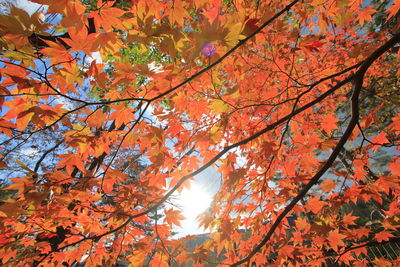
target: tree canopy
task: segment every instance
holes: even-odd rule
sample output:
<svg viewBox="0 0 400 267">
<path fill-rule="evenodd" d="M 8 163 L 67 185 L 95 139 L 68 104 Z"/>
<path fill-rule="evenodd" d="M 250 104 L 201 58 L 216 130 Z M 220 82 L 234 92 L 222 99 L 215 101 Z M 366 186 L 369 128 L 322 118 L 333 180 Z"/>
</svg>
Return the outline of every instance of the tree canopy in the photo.
<svg viewBox="0 0 400 267">
<path fill-rule="evenodd" d="M 43 6 L 32 14 L 11 5 L 8 11 L 0 15 L 0 144 L 1 191 L 0 216 L 0 257 L 2 265 L 31 266 L 114 266 L 118 263 L 134 266 L 231 265 L 319 266 L 340 264 L 363 266 L 370 262 L 383 267 L 398 263 L 400 232 L 400 145 L 399 84 L 400 1 L 376 0 L 285 0 L 275 1 L 213 0 L 149 0 L 123 1 L 31 0 Z M 174 193 L 190 187 L 190 182 L 209 167 L 216 169 L 222 181 L 209 209 L 198 216 L 199 224 L 210 232 L 209 239 L 189 250 L 188 245 L 194 236 L 175 237 L 174 232 L 184 218 L 171 199 Z M 385 253 L 375 253 L 372 247 L 392 245 Z M 210 259 L 210 252 L 220 256 L 217 262 Z"/>
</svg>

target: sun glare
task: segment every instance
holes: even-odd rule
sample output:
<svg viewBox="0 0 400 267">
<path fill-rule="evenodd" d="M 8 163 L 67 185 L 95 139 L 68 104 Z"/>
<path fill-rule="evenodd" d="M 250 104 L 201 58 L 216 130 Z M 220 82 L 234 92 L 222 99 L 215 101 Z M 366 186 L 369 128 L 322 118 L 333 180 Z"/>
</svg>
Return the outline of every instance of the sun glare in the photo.
<svg viewBox="0 0 400 267">
<path fill-rule="evenodd" d="M 194 224 L 196 217 L 203 212 L 210 206 L 212 199 L 211 194 L 206 191 L 200 184 L 193 183 L 190 189 L 186 189 L 182 191 L 179 197 L 179 204 L 182 208 L 182 213 L 188 220 L 192 220 Z"/>
</svg>

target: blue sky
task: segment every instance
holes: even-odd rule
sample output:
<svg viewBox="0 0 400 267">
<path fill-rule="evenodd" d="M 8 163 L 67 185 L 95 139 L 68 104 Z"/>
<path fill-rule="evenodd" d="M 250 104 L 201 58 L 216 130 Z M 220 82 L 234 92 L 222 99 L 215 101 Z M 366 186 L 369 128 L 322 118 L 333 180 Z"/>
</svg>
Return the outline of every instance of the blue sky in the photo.
<svg viewBox="0 0 400 267">
<path fill-rule="evenodd" d="M 218 190 L 220 186 L 220 174 L 216 172 L 213 168 L 208 168 L 199 175 L 196 176 L 191 190 L 182 191 L 182 198 L 177 198 L 174 202 L 183 208 L 182 214 L 188 218 L 180 223 L 182 227 L 178 227 L 174 230 L 178 233 L 176 237 L 203 233 L 208 232 L 201 229 L 199 229 L 196 220 L 197 215 L 204 211 L 211 201 L 213 196 Z M 23 9 L 29 13 L 30 15 L 38 11 L 42 10 L 46 13 L 47 6 L 34 3 L 27 0 L 20 0 L 12 1 L 0 0 L 0 6 L 3 8 L 0 12 L 5 12 L 7 3 L 12 2 L 17 7 Z M 151 117 L 151 113 L 152 109 L 146 112 L 146 116 Z M 27 153 L 40 153 L 40 151 L 24 151 Z M 96 58 L 97 54 L 92 56 Z"/>
</svg>

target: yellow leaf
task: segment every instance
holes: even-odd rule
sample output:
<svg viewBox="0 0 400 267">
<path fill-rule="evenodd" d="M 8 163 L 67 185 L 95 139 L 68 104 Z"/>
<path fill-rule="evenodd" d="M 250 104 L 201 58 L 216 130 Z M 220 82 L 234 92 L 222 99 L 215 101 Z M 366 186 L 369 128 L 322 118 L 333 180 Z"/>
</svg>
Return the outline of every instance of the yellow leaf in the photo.
<svg viewBox="0 0 400 267">
<path fill-rule="evenodd" d="M 245 38 L 245 36 L 240 34 L 243 30 L 243 23 L 237 23 L 230 27 L 229 29 L 229 33 L 226 35 L 225 40 L 226 44 L 229 46 L 235 46 L 239 39 L 241 39 Z"/>
<path fill-rule="evenodd" d="M 223 113 L 227 111 L 229 107 L 224 101 L 220 100 L 216 100 L 212 102 L 209 104 L 209 108 L 216 114 Z"/>
<path fill-rule="evenodd" d="M 17 159 L 16 162 L 17 163 L 25 170 L 29 172 L 27 173 L 33 173 L 35 172 L 28 167 L 22 162 Z"/>
</svg>

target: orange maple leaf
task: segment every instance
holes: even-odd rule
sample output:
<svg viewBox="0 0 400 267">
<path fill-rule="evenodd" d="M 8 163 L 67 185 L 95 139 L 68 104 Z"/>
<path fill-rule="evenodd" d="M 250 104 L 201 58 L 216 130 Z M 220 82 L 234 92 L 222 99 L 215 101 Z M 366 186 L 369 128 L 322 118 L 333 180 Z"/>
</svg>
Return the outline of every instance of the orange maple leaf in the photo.
<svg viewBox="0 0 400 267">
<path fill-rule="evenodd" d="M 359 218 L 356 216 L 352 216 L 352 214 L 350 213 L 345 215 L 344 216 L 342 220 L 346 225 L 356 225 L 355 220 Z"/>
<path fill-rule="evenodd" d="M 59 157 L 63 159 L 58 163 L 58 166 L 62 167 L 65 166 L 67 170 L 68 173 L 71 173 L 74 167 L 76 167 L 80 170 L 82 171 L 85 170 L 85 167 L 83 162 L 80 156 L 71 152 L 67 153 L 69 154 L 60 155 Z"/>
<path fill-rule="evenodd" d="M 57 42 L 47 41 L 46 42 L 49 47 L 44 48 L 39 51 L 42 54 L 50 57 L 51 59 L 51 63 L 53 64 L 57 64 L 63 62 L 68 62 L 72 60 L 73 60 L 73 58 L 69 53 L 65 46 Z"/>
<path fill-rule="evenodd" d="M 399 12 L 400 8 L 400 0 L 394 0 L 393 3 L 393 5 L 385 11 L 390 15 L 387 17 L 387 21 L 388 20 L 394 16 Z"/>
<path fill-rule="evenodd" d="M 99 32 L 101 26 L 106 32 L 112 32 L 114 27 L 118 29 L 123 29 L 124 27 L 122 21 L 120 17 L 124 15 L 124 11 L 118 8 L 114 8 L 113 5 L 115 1 L 110 1 L 98 0 L 97 5 L 97 10 L 93 11 L 89 14 L 89 18 L 94 18 L 94 22 L 96 27 L 96 31 Z"/>
<path fill-rule="evenodd" d="M 334 231 L 329 232 L 329 234 L 327 238 L 328 244 L 331 247 L 336 251 L 338 251 L 339 247 L 345 245 L 343 241 L 347 236 L 339 233 L 339 229 L 335 229 Z"/>
<path fill-rule="evenodd" d="M 359 13 L 358 18 L 359 22 L 361 26 L 363 26 L 365 22 L 372 21 L 372 17 L 371 15 L 377 12 L 376 10 L 370 7 L 366 7 Z"/>
<path fill-rule="evenodd" d="M 133 111 L 129 108 L 128 108 L 123 105 L 117 105 L 113 107 L 117 109 L 112 113 L 111 114 L 109 118 L 111 120 L 115 120 L 115 124 L 118 128 L 119 127 L 124 124 L 126 125 L 128 123 L 132 120 L 133 120 L 135 116 L 134 117 Z"/>
<path fill-rule="evenodd" d="M 168 223 L 171 226 L 175 225 L 180 226 L 181 226 L 180 221 L 186 219 L 182 214 L 181 216 L 181 211 L 177 210 L 174 210 L 171 208 L 164 211 L 165 212 L 165 216 L 164 221 Z"/>
<path fill-rule="evenodd" d="M 387 231 L 382 231 L 380 232 L 375 235 L 375 239 L 379 242 L 385 241 L 389 240 L 390 237 L 394 237 L 394 236 L 391 232 Z"/>
<path fill-rule="evenodd" d="M 322 201 L 320 201 L 319 197 L 313 197 L 315 198 L 311 198 L 307 201 L 307 205 L 306 207 L 314 213 L 316 214 L 317 213 L 322 209 L 325 203 Z"/>
<path fill-rule="evenodd" d="M 96 35 L 97 34 L 91 33 L 93 34 L 88 34 L 88 31 L 86 27 L 82 27 L 81 29 L 77 29 L 76 27 L 71 27 L 68 31 L 70 38 L 63 38 L 63 40 L 67 45 L 71 47 L 69 51 L 82 51 L 88 54 L 95 51 L 97 47 L 96 47 L 94 43 Z"/>
<path fill-rule="evenodd" d="M 190 18 L 190 14 L 188 12 L 183 6 L 183 1 L 181 0 L 176 0 L 172 2 L 172 7 L 169 13 L 169 21 L 172 26 L 175 22 L 178 24 L 178 25 L 183 27 L 184 25 L 185 18 Z"/>
<path fill-rule="evenodd" d="M 330 179 L 326 180 L 325 180 L 321 186 L 320 186 L 323 191 L 326 192 L 331 192 L 337 185 L 337 184 L 334 180 Z"/>
</svg>

